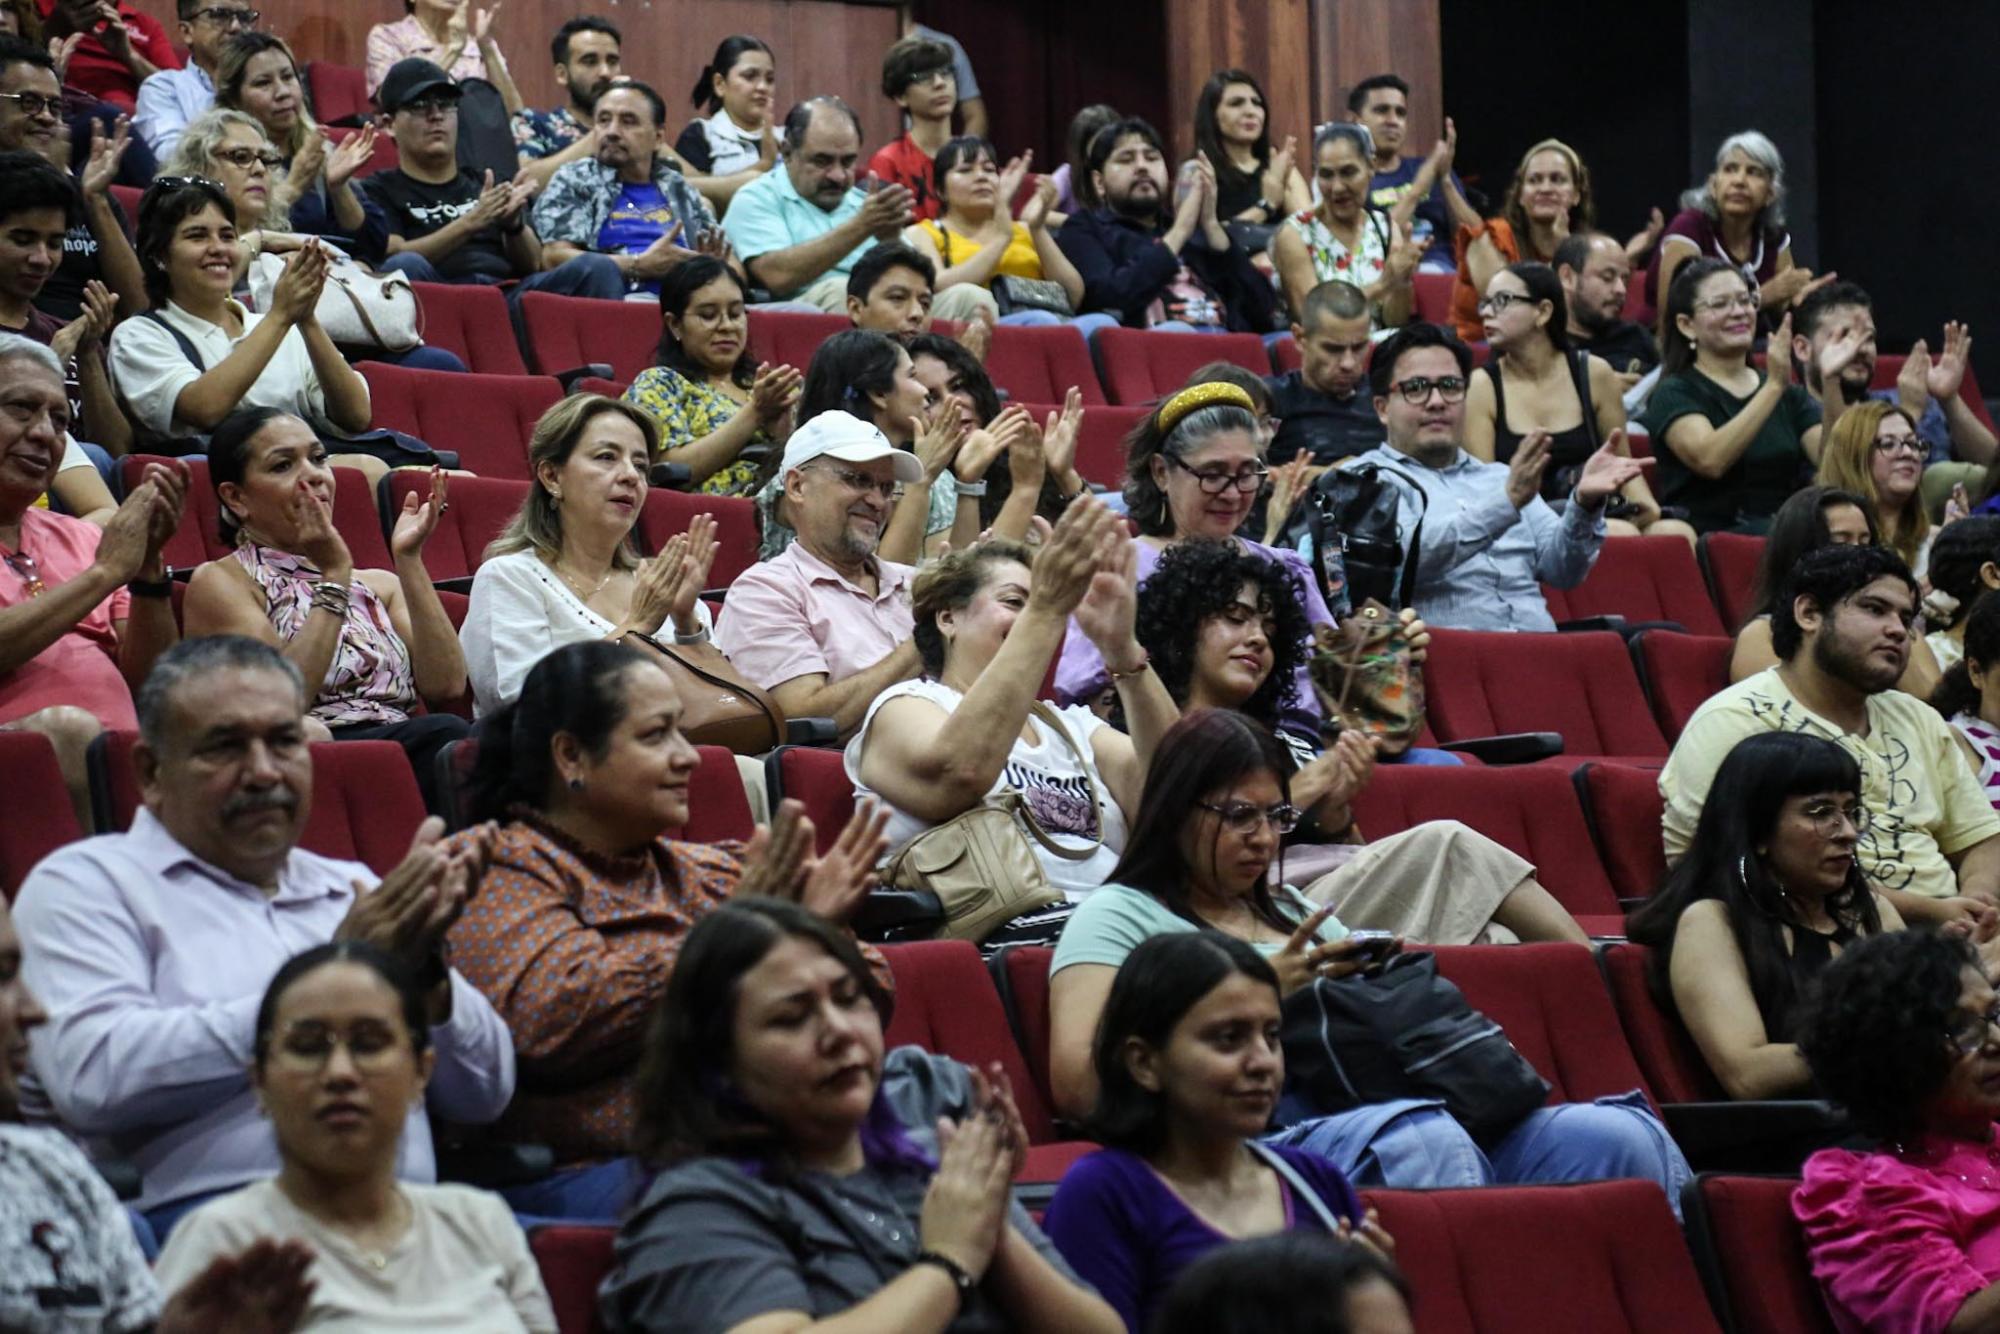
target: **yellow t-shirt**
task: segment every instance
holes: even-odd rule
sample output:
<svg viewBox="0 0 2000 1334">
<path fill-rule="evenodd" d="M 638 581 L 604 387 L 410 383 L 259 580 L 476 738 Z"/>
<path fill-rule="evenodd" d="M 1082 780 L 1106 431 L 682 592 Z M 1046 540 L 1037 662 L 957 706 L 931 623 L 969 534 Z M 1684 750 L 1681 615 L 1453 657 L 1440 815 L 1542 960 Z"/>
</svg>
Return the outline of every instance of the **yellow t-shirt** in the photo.
<svg viewBox="0 0 2000 1334">
<path fill-rule="evenodd" d="M 1687 724 L 1658 782 L 1665 804 L 1663 828 L 1667 857 L 1674 860 L 1687 850 L 1712 780 L 1724 757 L 1741 739 L 1766 731 L 1802 732 L 1836 742 L 1858 762 L 1862 777 L 1861 801 L 1870 814 L 1870 827 L 1858 846 L 1858 859 L 1869 880 L 1879 888 L 1943 898 L 1958 893 L 1956 873 L 1947 858 L 2000 833 L 2000 819 L 1954 741 L 1949 725 L 1923 701 L 1893 688 L 1873 695 L 1867 701 L 1868 735 L 1852 735 L 1805 708 L 1786 688 L 1775 666 L 1751 676 L 1706 701 Z"/>
<path fill-rule="evenodd" d="M 996 275 L 1040 279 L 1045 276 L 1039 256 L 1029 232 L 1022 224 L 1014 223 L 1012 230 L 1012 239 L 1002 255 Z M 941 267 L 950 268 L 969 259 L 982 248 L 979 243 L 946 228 L 941 221 L 925 220 L 918 224 L 934 243 L 943 262 Z"/>
</svg>

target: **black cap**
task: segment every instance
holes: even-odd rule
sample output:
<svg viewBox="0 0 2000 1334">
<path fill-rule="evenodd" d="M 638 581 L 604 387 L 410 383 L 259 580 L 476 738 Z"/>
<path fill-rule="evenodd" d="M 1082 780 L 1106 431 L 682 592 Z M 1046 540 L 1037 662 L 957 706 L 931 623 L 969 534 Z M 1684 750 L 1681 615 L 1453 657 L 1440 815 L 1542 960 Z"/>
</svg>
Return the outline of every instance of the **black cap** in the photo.
<svg viewBox="0 0 2000 1334">
<path fill-rule="evenodd" d="M 389 69 L 378 90 L 377 101 L 383 111 L 392 113 L 412 101 L 434 92 L 443 92 L 454 98 L 462 97 L 462 91 L 446 72 L 434 62 L 418 57 L 400 60 Z"/>
</svg>

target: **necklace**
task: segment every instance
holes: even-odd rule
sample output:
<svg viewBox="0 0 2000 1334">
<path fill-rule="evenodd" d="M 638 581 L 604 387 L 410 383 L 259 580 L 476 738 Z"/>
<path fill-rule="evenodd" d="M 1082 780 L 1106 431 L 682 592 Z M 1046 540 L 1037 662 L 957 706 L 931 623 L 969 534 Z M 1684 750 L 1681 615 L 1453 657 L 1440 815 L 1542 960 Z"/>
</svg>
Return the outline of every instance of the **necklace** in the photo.
<svg viewBox="0 0 2000 1334">
<path fill-rule="evenodd" d="M 584 592 L 581 583 L 561 566 L 559 562 L 552 565 L 559 575 L 586 604 L 603 590 L 616 570 L 615 565 L 588 592 Z"/>
</svg>

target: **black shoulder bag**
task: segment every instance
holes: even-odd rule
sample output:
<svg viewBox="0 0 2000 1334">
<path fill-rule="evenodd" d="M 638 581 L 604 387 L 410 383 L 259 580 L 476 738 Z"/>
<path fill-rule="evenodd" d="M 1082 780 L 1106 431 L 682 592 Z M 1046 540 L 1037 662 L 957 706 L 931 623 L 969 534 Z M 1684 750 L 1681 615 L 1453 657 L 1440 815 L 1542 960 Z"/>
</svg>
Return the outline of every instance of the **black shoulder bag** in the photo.
<svg viewBox="0 0 2000 1334">
<path fill-rule="evenodd" d="M 1327 469 L 1315 482 L 1303 518 L 1313 543 L 1315 575 L 1326 603 L 1336 616 L 1373 598 L 1392 610 L 1409 604 L 1413 594 L 1420 551 L 1422 521 L 1429 500 L 1422 487 L 1395 468 L 1379 463 Z M 1418 518 L 1409 535 L 1406 549 L 1400 530 L 1401 490 L 1384 473 L 1404 475 L 1418 499 Z M 1287 533 L 1285 543 L 1294 544 L 1297 538 Z"/>
</svg>

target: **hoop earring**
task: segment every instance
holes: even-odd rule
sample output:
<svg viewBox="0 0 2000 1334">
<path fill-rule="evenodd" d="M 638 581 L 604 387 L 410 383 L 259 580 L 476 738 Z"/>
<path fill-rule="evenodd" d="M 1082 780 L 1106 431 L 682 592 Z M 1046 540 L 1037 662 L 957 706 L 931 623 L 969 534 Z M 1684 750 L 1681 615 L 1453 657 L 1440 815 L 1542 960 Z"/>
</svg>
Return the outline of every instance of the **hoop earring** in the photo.
<svg viewBox="0 0 2000 1334">
<path fill-rule="evenodd" d="M 579 777 L 572 777 L 566 781 L 568 789 L 573 792 L 580 792 L 584 790 L 585 786 L 585 782 L 583 778 Z"/>
<path fill-rule="evenodd" d="M 1737 867 L 1740 885 L 1747 891 L 1748 887 L 1747 870 L 1747 854 L 1740 854 Z"/>
</svg>

